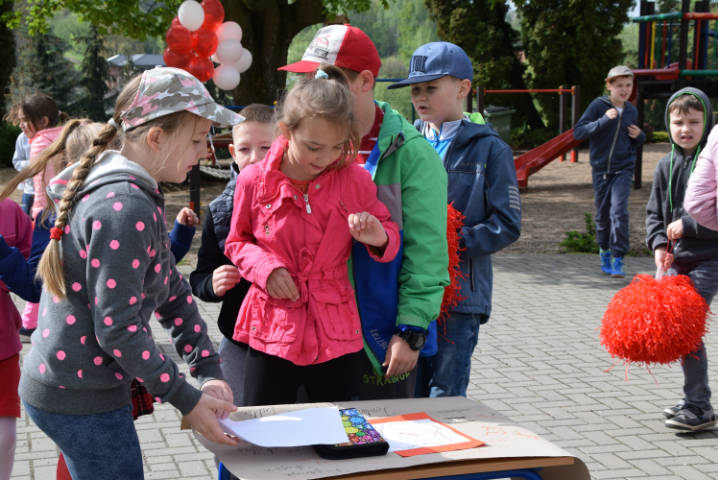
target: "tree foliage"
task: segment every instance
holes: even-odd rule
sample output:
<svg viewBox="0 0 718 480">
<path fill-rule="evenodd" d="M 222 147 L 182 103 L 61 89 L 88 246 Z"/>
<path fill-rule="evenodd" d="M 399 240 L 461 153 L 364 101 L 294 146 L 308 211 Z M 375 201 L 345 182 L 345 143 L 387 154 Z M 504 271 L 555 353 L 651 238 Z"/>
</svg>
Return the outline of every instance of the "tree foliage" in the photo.
<svg viewBox="0 0 718 480">
<path fill-rule="evenodd" d="M 5 93 L 9 86 L 11 73 L 16 64 L 14 52 L 15 50 L 15 43 L 12 31 L 5 24 L 0 24 L 0 44 L 4 46 L 0 51 L 0 65 L 3 65 L 0 69 L 0 92 L 4 95 L 0 95 L 0 116 L 4 115 L 7 109 L 5 102 Z M 12 6 L 11 2 L 2 2 L 0 5 L 0 15 L 11 10 Z"/>
<path fill-rule="evenodd" d="M 506 21 L 508 7 L 504 1 L 494 0 L 455 0 L 451 1 L 441 0 L 424 0 L 437 26 L 438 34 L 441 39 L 461 46 L 473 60 L 475 72 L 474 84 L 494 89 L 513 88 L 525 88 L 524 79 L 524 67 L 515 54 L 515 46 L 518 42 L 518 35 Z M 496 104 L 514 107 L 518 112 L 518 118 L 525 120 L 533 127 L 541 127 L 541 121 L 528 95 L 498 95 L 486 100 Z"/>
<path fill-rule="evenodd" d="M 79 103 L 79 107 L 83 111 L 84 115 L 95 121 L 103 121 L 107 120 L 105 94 L 109 90 L 105 81 L 108 75 L 108 66 L 106 61 L 102 54 L 103 48 L 103 40 L 96 28 L 92 27 L 86 36 L 77 38 L 86 46 L 81 67 L 82 77 L 82 84 L 84 91 Z"/>
<path fill-rule="evenodd" d="M 591 0 L 580 2 L 553 0 L 525 0 L 517 5 L 521 16 L 522 38 L 530 68 L 526 75 L 530 88 L 555 88 L 560 85 L 580 85 L 582 89 L 582 108 L 603 92 L 605 75 L 611 67 L 621 62 L 623 58 L 622 46 L 619 37 L 624 24 L 628 21 L 628 11 L 634 0 Z M 551 126 L 557 125 L 558 100 L 552 95 L 542 95 L 537 97 L 543 111 L 546 122 Z"/>
</svg>

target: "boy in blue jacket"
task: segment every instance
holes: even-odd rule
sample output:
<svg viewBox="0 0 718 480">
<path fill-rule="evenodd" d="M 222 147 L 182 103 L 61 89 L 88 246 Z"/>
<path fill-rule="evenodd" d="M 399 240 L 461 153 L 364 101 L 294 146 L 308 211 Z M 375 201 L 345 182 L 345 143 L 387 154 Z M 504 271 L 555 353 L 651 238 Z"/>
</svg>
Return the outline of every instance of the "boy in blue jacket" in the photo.
<svg viewBox="0 0 718 480">
<path fill-rule="evenodd" d="M 447 42 L 432 42 L 419 47 L 412 55 L 409 77 L 388 87 L 393 88 L 411 86 L 412 103 L 420 118 L 415 125 L 438 153 L 448 174 L 448 201 L 465 216 L 460 234 L 460 267 L 464 277 L 460 279 L 462 301 L 450 310 L 446 319 L 438 326 L 437 353 L 433 356 L 421 357 L 417 391 L 418 396 L 466 396 L 470 373 L 472 353 L 477 343 L 480 324 L 488 321 L 491 309 L 492 277 L 491 254 L 514 242 L 520 235 L 521 208 L 512 151 L 489 126 L 472 123 L 463 110 L 465 99 L 471 88 L 473 69 L 470 59 L 459 46 Z"/>
<path fill-rule="evenodd" d="M 637 125 L 638 110 L 628 101 L 633 87 L 633 73 L 630 68 L 620 65 L 611 69 L 606 78 L 606 85 L 609 95 L 594 99 L 574 127 L 574 137 L 578 140 L 589 139 L 590 159 L 596 210 L 595 220 L 596 226 L 596 233 L 602 271 L 613 277 L 625 277 L 623 258 L 629 247 L 629 225 L 628 202 L 636 157 L 635 149 L 645 141 L 645 135 Z"/>
</svg>

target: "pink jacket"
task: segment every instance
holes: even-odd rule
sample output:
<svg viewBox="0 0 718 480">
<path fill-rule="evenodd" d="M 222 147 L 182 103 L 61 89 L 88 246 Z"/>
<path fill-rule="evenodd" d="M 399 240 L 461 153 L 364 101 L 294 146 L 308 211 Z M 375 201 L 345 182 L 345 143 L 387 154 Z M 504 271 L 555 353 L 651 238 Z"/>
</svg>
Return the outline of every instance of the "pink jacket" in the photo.
<svg viewBox="0 0 718 480">
<path fill-rule="evenodd" d="M 17 203 L 7 198 L 0 201 L 0 232 L 7 247 L 16 247 L 26 258 L 29 254 L 32 240 L 32 227 L 30 219 L 22 210 Z M 18 330 L 21 325 L 21 319 L 8 290 L 4 283 L 0 280 L 0 361 L 4 360 L 18 353 L 21 349 L 21 345 Z M 5 274 L 0 267 L 0 278 Z"/>
<path fill-rule="evenodd" d="M 684 208 L 698 223 L 712 230 L 718 230 L 718 126 L 714 126 L 710 133 L 704 149 L 700 154 L 694 171 L 689 180 L 684 201 Z"/>
<path fill-rule="evenodd" d="M 34 197 L 31 215 L 33 219 L 47 207 L 47 201 L 45 189 L 50 179 L 57 174 L 56 167 L 52 162 L 48 162 L 47 167 L 44 172 L 39 173 L 33 177 Z M 42 130 L 36 133 L 30 141 L 30 162 L 35 161 L 40 154 L 55 141 L 62 131 L 63 126 L 54 127 Z"/>
<path fill-rule="evenodd" d="M 238 177 L 230 232 L 226 240 L 225 253 L 238 267 L 240 272 L 252 285 L 239 312 L 233 338 L 263 352 L 286 359 L 300 366 L 320 363 L 363 349 L 363 338 L 354 293 L 349 280 L 347 263 L 353 241 L 348 228 L 347 215 L 365 210 L 377 217 L 385 228 L 389 240 L 382 256 L 373 258 L 381 262 L 393 261 L 400 244 L 398 228 L 390 219 L 389 210 L 376 198 L 376 187 L 367 171 L 355 164 L 339 169 L 327 170 L 308 184 L 308 194 L 303 194 L 279 169 L 288 141 L 283 137 L 278 137 L 263 162 L 244 168 Z M 271 271 L 285 267 L 293 277 L 301 296 L 296 302 L 272 298 L 266 293 L 266 284 Z"/>
</svg>

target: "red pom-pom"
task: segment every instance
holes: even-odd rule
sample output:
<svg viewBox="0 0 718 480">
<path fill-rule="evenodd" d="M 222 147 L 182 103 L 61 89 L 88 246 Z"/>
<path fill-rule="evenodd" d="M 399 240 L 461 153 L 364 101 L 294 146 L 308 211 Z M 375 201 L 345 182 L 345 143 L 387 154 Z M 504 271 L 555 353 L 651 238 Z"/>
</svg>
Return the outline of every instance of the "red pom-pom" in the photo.
<svg viewBox="0 0 718 480">
<path fill-rule="evenodd" d="M 707 303 L 696 291 L 689 277 L 684 275 L 666 276 L 657 280 L 649 275 L 637 275 L 630 284 L 617 292 L 609 304 L 603 317 L 600 335 L 602 344 L 613 357 L 619 357 L 627 362 L 667 364 L 695 351 L 706 331 Z"/>
<path fill-rule="evenodd" d="M 448 315 L 448 312 L 461 301 L 465 298 L 460 295 L 460 290 L 459 279 L 465 277 L 460 268 L 460 253 L 463 249 L 460 246 L 461 230 L 463 226 L 463 221 L 465 217 L 461 212 L 454 208 L 452 203 L 447 206 L 447 237 L 449 260 L 449 268 L 450 284 L 444 288 L 444 292 L 439 319 L 440 324 Z"/>
</svg>

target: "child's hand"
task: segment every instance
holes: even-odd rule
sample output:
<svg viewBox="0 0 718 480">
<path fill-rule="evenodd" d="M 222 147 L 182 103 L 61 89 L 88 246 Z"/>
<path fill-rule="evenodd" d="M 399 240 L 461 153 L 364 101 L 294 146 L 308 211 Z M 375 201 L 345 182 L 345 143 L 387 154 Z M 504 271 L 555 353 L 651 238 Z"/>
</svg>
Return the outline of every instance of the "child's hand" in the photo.
<svg viewBox="0 0 718 480">
<path fill-rule="evenodd" d="M 629 137 L 633 139 L 637 138 L 641 133 L 641 129 L 637 126 L 634 124 L 632 124 L 627 127 Z"/>
<path fill-rule="evenodd" d="M 388 241 L 388 237 L 383 227 L 378 219 L 374 216 L 366 212 L 362 212 L 348 215 L 348 223 L 350 232 L 353 238 L 358 241 L 368 245 L 380 248 L 385 247 Z"/>
<path fill-rule="evenodd" d="M 605 113 L 605 114 L 609 119 L 613 119 L 617 118 L 618 114 L 618 113 L 617 109 L 613 108 L 609 108 Z"/>
<path fill-rule="evenodd" d="M 241 276 L 236 266 L 232 265 L 222 265 L 213 271 L 212 276 L 212 286 L 214 294 L 219 297 L 222 297 L 237 284 L 241 280 Z"/>
<path fill-rule="evenodd" d="M 661 270 L 665 273 L 671 267 L 674 258 L 672 254 L 667 253 L 666 247 L 662 246 L 663 247 L 657 247 L 654 253 L 654 261 L 657 269 Z"/>
<path fill-rule="evenodd" d="M 231 438 L 226 435 L 219 426 L 215 412 L 222 411 L 233 411 L 237 408 L 231 403 L 216 398 L 203 392 L 198 403 L 186 416 L 186 418 L 192 428 L 212 442 L 235 446 L 239 444 L 239 440 L 235 438 Z"/>
<path fill-rule="evenodd" d="M 183 207 L 177 215 L 176 220 L 179 223 L 185 226 L 193 227 L 199 224 L 199 219 L 195 212 L 191 209 L 187 207 Z"/>
<path fill-rule="evenodd" d="M 381 365 L 386 368 L 385 378 L 388 378 L 408 372 L 412 371 L 416 366 L 420 352 L 412 350 L 407 342 L 397 335 L 393 335 L 387 348 L 385 360 Z"/>
<path fill-rule="evenodd" d="M 267 284 L 266 288 L 267 292 L 271 297 L 279 299 L 287 299 L 293 301 L 299 300 L 299 294 L 296 286 L 292 278 L 287 269 L 282 267 L 272 271 L 267 280 Z"/>
<path fill-rule="evenodd" d="M 672 241 L 676 240 L 681 238 L 683 234 L 683 224 L 681 218 L 668 225 L 666 232 L 668 239 Z"/>
<path fill-rule="evenodd" d="M 202 385 L 201 390 L 204 393 L 217 399 L 222 400 L 230 404 L 233 404 L 233 394 L 231 389 L 225 381 L 221 380 L 210 380 Z M 228 417 L 235 409 L 227 410 L 223 409 L 219 409 L 215 411 L 217 418 L 223 419 Z"/>
</svg>

